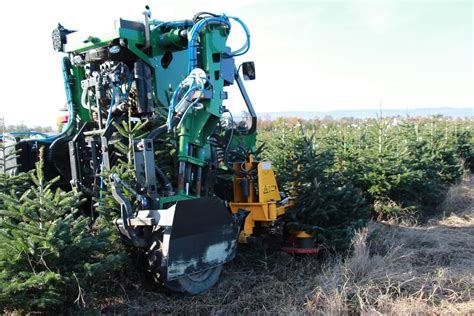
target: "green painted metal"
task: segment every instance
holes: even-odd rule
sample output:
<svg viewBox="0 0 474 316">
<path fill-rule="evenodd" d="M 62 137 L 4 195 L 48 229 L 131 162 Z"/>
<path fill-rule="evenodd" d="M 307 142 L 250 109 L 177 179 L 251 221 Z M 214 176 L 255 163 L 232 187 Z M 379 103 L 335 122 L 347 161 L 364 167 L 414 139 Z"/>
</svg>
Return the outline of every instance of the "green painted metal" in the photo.
<svg viewBox="0 0 474 316">
<path fill-rule="evenodd" d="M 188 200 L 197 198 L 196 196 L 183 194 L 176 194 L 176 195 L 164 197 L 161 197 L 159 203 L 159 208 L 162 209 L 166 207 L 166 205 L 167 205 L 180 201 L 184 200 Z"/>
<path fill-rule="evenodd" d="M 202 68 L 208 75 L 209 84 L 212 88 L 213 97 L 209 99 L 202 99 L 203 108 L 192 112 L 185 117 L 179 134 L 180 142 L 178 160 L 188 162 L 198 166 L 203 166 L 206 162 L 206 151 L 204 147 L 207 145 L 207 140 L 217 125 L 220 119 L 222 106 L 221 92 L 223 91 L 224 81 L 220 74 L 220 58 L 226 47 L 226 41 L 229 34 L 227 28 L 219 26 L 202 32 L 200 45 L 206 49 L 201 49 Z M 191 144 L 197 153 L 190 157 L 189 150 Z"/>
<path fill-rule="evenodd" d="M 82 94 L 81 81 L 84 77 L 84 69 L 81 67 L 72 67 L 72 70 L 74 79 L 74 83 L 72 87 L 72 91 L 74 103 L 76 109 L 75 114 L 76 112 L 81 121 L 85 122 L 89 122 L 91 119 L 91 114 L 89 109 L 85 109 L 81 104 L 81 96 Z"/>
<path fill-rule="evenodd" d="M 157 110 L 163 114 L 167 114 L 172 93 L 188 74 L 188 52 L 180 37 L 183 27 L 166 27 L 150 26 L 150 48 L 144 52 L 143 48 L 146 43 L 145 33 L 141 31 L 122 27 L 102 36 L 90 36 L 81 41 L 72 41 L 64 46 L 64 51 L 73 55 L 83 54 L 92 49 L 110 46 L 114 43 L 125 43 L 128 49 L 152 68 L 153 77 L 154 97 Z M 222 113 L 222 93 L 224 89 L 224 81 L 221 75 L 221 58 L 226 48 L 226 43 L 229 33 L 229 29 L 223 26 L 209 25 L 200 34 L 199 40 L 200 66 L 208 75 L 207 91 L 200 101 L 204 107 L 189 112 L 183 119 L 178 135 L 179 139 L 178 160 L 196 167 L 204 167 L 210 159 L 210 153 L 208 139 L 218 124 Z M 73 91 L 73 101 L 78 111 L 76 119 L 83 122 L 91 121 L 91 111 L 81 106 L 81 97 L 82 93 L 81 82 L 85 77 L 83 66 L 72 66 L 74 80 Z M 255 150 L 256 133 L 234 137 L 231 146 L 243 145 L 251 149 Z M 196 197 L 190 194 L 185 194 L 184 190 L 178 190 L 176 195 L 169 197 L 162 197 L 160 201 L 161 208 L 165 204 Z M 165 59 L 171 57 L 172 61 L 167 64 Z M 191 29 L 190 25 L 187 30 Z"/>
</svg>

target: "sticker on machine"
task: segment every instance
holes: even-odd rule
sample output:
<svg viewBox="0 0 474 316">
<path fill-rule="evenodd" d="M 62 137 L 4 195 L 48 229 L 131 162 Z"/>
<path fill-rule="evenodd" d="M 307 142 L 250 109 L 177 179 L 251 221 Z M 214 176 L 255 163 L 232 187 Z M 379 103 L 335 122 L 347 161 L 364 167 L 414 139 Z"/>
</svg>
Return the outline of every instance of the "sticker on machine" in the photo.
<svg viewBox="0 0 474 316">
<path fill-rule="evenodd" d="M 264 188 L 263 193 L 266 194 L 273 192 L 275 192 L 277 190 L 277 186 L 273 184 L 271 185 L 265 185 Z"/>
<path fill-rule="evenodd" d="M 262 162 L 261 165 L 262 170 L 270 170 L 271 168 L 271 162 Z"/>
</svg>

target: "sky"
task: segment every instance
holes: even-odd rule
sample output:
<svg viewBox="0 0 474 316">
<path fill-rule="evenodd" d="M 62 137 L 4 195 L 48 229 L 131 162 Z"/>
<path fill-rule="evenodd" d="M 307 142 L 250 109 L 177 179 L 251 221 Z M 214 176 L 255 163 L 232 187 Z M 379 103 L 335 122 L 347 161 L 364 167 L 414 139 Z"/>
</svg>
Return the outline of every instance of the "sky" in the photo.
<svg viewBox="0 0 474 316">
<path fill-rule="evenodd" d="M 4 117 L 7 124 L 48 125 L 54 126 L 66 99 L 62 81 L 61 54 L 54 51 L 51 44 L 51 31 L 59 22 L 67 28 L 98 35 L 113 30 L 114 20 L 121 18 L 140 21 L 145 4 L 151 5 L 152 18 L 165 21 L 170 20 L 190 19 L 196 12 L 207 11 L 240 17 L 251 31 L 251 47 L 249 52 L 237 61 L 255 61 L 257 80 L 245 83 L 256 112 L 293 111 L 315 111 L 369 109 L 378 109 L 381 103 L 384 109 L 408 109 L 426 107 L 453 107 L 474 108 L 474 0 L 454 1 L 420 0 L 337 1 L 231 0 L 148 0 L 123 0 L 39 1 L 27 0 L 19 2 L 5 2 L 0 13 L 0 26 L 2 41 L 0 52 L 1 69 L 0 84 L 0 118 Z M 232 48 L 239 48 L 244 39 L 242 30 L 233 26 L 229 41 Z M 229 90 L 230 105 L 240 103 L 240 98 L 234 90 Z"/>
</svg>

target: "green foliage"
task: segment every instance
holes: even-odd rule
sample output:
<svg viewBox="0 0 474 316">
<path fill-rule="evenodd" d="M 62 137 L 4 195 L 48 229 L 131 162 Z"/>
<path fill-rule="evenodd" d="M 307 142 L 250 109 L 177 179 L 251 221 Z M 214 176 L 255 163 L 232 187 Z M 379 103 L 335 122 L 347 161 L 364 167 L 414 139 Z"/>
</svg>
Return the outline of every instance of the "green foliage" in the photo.
<svg viewBox="0 0 474 316">
<path fill-rule="evenodd" d="M 9 193 L 13 194 L 23 192 L 31 185 L 30 175 L 26 173 L 17 173 L 15 169 L 19 166 L 16 163 L 16 159 L 19 155 L 19 151 L 14 148 L 14 143 L 9 143 L 2 138 L 0 141 L 0 193 Z M 0 209 L 4 208 L 4 203 L 3 199 L 0 199 Z"/>
<path fill-rule="evenodd" d="M 267 143 L 265 158 L 272 162 L 280 184 L 286 193 L 298 196 L 295 210 L 290 213 L 291 227 L 319 233 L 320 241 L 331 247 L 342 248 L 348 245 L 354 230 L 364 225 L 369 216 L 368 209 L 372 209 L 374 217 L 424 216 L 432 214 L 444 197 L 447 187 L 458 180 L 463 175 L 463 168 L 472 168 L 473 146 L 472 121 L 451 121 L 438 116 L 421 120 L 395 118 L 360 120 L 347 119 L 338 121 L 328 120 L 298 121 L 278 120 L 259 129 L 259 141 Z"/>
<path fill-rule="evenodd" d="M 0 193 L 0 197 L 4 204 L 0 211 L 0 310 L 5 312 L 14 310 L 25 311 L 53 311 L 76 302 L 84 304 L 84 294 L 91 293 L 96 290 L 102 280 L 121 267 L 124 257 L 115 251 L 111 224 L 97 221 L 93 224 L 90 219 L 79 215 L 78 208 L 82 201 L 80 196 L 73 191 L 65 192 L 59 189 L 52 189 L 57 179 L 47 182 L 43 179 L 42 160 L 37 164 L 36 173 L 30 175 L 33 185 L 27 190 L 23 192 Z"/>
<path fill-rule="evenodd" d="M 292 191 L 297 169 L 297 162 L 305 151 L 305 135 L 299 126 L 289 128 L 287 122 L 282 119 L 278 119 L 273 124 L 271 130 L 263 130 L 259 132 L 258 143 L 265 143 L 265 148 L 262 154 L 262 158 L 272 162 L 273 169 L 277 171 L 276 175 L 277 179 L 277 183 L 282 187 L 279 188 L 289 194 Z"/>
<path fill-rule="evenodd" d="M 296 207 L 287 213 L 288 230 L 302 230 L 315 234 L 319 243 L 339 250 L 347 248 L 355 231 L 365 225 L 370 216 L 369 208 L 360 190 L 355 187 L 350 181 L 349 176 L 341 172 L 335 149 L 330 147 L 321 148 L 313 139 L 314 135 L 308 137 L 307 133 L 300 124 L 295 127 L 280 126 L 283 135 L 280 140 L 285 139 L 280 143 L 270 141 L 265 154 L 266 158 L 270 160 L 277 171 L 280 185 L 283 184 L 287 192 L 297 196 Z"/>
</svg>

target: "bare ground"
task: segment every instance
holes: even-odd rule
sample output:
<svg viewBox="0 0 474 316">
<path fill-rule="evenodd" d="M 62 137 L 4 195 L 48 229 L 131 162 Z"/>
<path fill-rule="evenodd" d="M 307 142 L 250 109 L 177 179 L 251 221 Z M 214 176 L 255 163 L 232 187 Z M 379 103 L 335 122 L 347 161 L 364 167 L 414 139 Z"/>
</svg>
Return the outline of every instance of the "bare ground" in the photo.
<svg viewBox="0 0 474 316">
<path fill-rule="evenodd" d="M 448 216 L 432 220 L 426 225 L 404 225 L 387 222 L 373 222 L 355 236 L 353 243 L 353 251 L 345 256 L 310 257 L 298 258 L 280 252 L 273 247 L 251 246 L 241 246 L 236 259 L 225 267 L 219 283 L 207 293 L 194 297 L 175 294 L 156 287 L 146 275 L 131 276 L 120 286 L 111 284 L 111 294 L 91 300 L 90 307 L 109 313 L 148 314 L 299 314 L 321 314 L 325 315 L 354 314 L 473 314 L 474 308 L 474 181 L 467 180 L 452 188 L 443 206 Z"/>
</svg>

